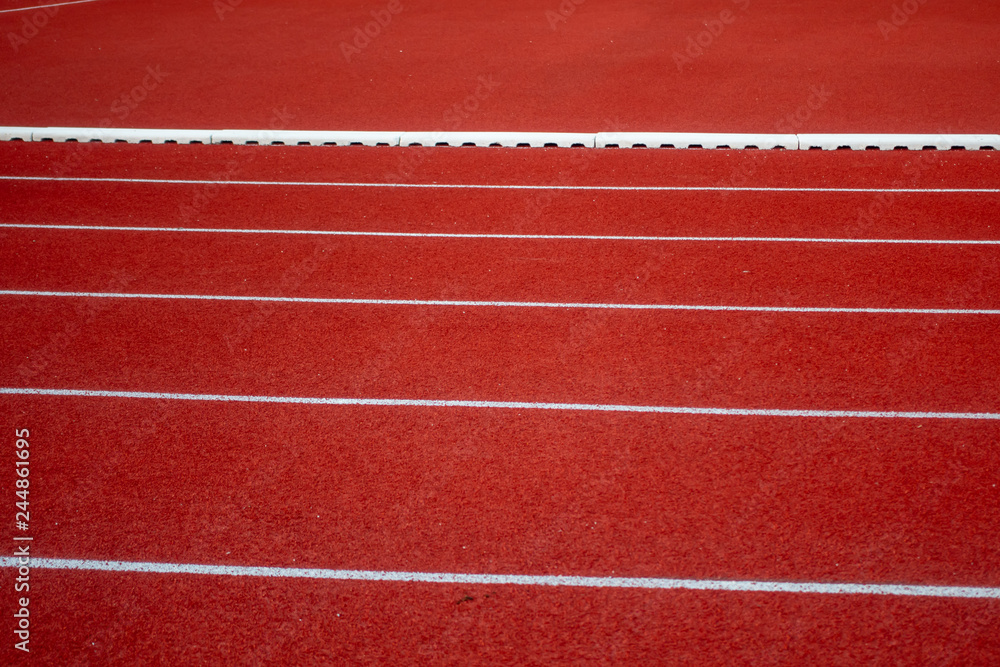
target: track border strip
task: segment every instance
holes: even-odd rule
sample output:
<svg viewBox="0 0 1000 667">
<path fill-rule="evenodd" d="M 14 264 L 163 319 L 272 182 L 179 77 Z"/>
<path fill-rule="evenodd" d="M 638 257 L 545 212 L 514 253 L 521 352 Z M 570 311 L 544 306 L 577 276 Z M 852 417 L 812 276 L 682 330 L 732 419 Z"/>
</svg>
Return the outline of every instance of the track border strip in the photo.
<svg viewBox="0 0 1000 667">
<path fill-rule="evenodd" d="M 271 145 L 453 146 L 548 147 L 622 148 L 629 147 L 665 148 L 829 150 L 846 149 L 856 150 L 935 149 L 1000 150 L 1000 134 L 829 134 L 714 133 L 708 132 L 605 132 L 581 133 L 550 132 L 338 131 L 240 130 L 0 126 L 0 140 L 13 141 L 98 142 Z"/>
</svg>

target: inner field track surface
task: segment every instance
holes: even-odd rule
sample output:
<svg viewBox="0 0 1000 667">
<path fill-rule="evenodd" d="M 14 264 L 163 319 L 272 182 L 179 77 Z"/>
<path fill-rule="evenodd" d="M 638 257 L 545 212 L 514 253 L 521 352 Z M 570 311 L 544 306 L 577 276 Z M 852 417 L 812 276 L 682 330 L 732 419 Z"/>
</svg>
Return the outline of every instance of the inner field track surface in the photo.
<svg viewBox="0 0 1000 667">
<path fill-rule="evenodd" d="M 105 0 L 56 8 L 31 29 L 32 12 L 0 13 L 5 62 L 0 79 L 5 96 L 0 125 L 168 128 L 415 131 L 598 131 L 995 133 L 1000 125 L 1000 46 L 1000 5 L 978 0 L 905 3 L 846 0 L 788 4 L 785 0 L 678 0 L 667 4 L 657 0 L 567 0 L 568 16 L 559 15 L 559 0 L 512 0 L 471 3 L 454 0 L 414 0 L 331 3 L 325 0 L 218 0 Z M 373 20 L 372 12 L 391 18 L 372 40 L 358 36 Z M 23 7 L 32 3 L 3 1 L 0 9 Z"/>
<path fill-rule="evenodd" d="M 96 563 L 82 570 L 32 569 L 33 658 L 48 664 L 275 661 L 417 664 L 605 662 L 988 664 L 1000 655 L 999 420 L 787 417 L 453 407 L 271 404 L 171 399 L 169 393 L 329 398 L 539 402 L 779 410 L 1000 413 L 1000 245 L 996 217 L 1000 168 L 995 152 L 807 152 L 544 149 L 312 148 L 4 143 L 0 192 L 1 388 L 156 393 L 148 398 L 0 394 L 11 428 L 31 428 L 33 556 Z M 398 573 L 538 575 L 727 581 L 966 587 L 981 597 L 959 597 L 337 580 L 100 571 L 97 560 Z M 958 313 L 686 311 L 85 297 L 83 292 L 240 297 L 951 310 Z M 556 185 L 578 189 L 390 188 L 376 184 Z M 259 233 L 288 231 L 492 235 L 488 236 L 392 236 Z M 0 476 L 0 493 L 12 498 L 14 475 Z M 0 586 L 11 591 L 16 570 L 3 567 Z M 97 178 L 189 181 L 168 183 L 74 180 Z"/>
</svg>

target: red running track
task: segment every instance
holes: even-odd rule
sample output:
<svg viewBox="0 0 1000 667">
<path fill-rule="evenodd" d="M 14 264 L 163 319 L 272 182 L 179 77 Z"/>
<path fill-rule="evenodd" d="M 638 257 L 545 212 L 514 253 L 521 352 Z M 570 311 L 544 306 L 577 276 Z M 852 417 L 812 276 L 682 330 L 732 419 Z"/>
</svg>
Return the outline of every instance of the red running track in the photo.
<svg viewBox="0 0 1000 667">
<path fill-rule="evenodd" d="M 942 412 L 996 412 L 1000 379 L 994 341 L 998 333 L 997 315 L 921 315 L 669 313 L 529 309 L 347 305 L 265 305 L 146 301 L 135 302 L 4 296 L 7 318 L 1 327 L 12 363 L 3 371 L 3 386 L 193 393 L 690 406 L 747 409 L 795 409 Z"/>
<path fill-rule="evenodd" d="M 383 130 L 840 132 L 995 133 L 1000 121 L 1000 49 L 995 38 L 1000 21 L 997 4 L 975 0 L 948 2 L 820 2 L 791 4 L 778 0 L 658 1 L 575 0 L 561 17 L 557 0 L 474 3 L 415 0 L 374 0 L 332 4 L 318 0 L 232 2 L 228 0 L 163 0 L 138 4 L 127 0 L 102 0 L 57 8 L 51 16 L 34 12 L 0 14 L 6 65 L 0 73 L 5 96 L 0 125 Z M 356 33 L 373 21 L 373 11 L 387 23 L 367 45 Z M 31 3 L 4 1 L 0 8 L 22 7 Z"/>
<path fill-rule="evenodd" d="M 128 292 L 243 296 L 332 297 L 373 299 L 658 304 L 783 307 L 1000 309 L 1000 244 L 962 246 L 759 242 L 551 240 L 282 236 L 255 234 L 200 234 L 29 229 L 3 229 L 8 245 L 0 252 L 6 289 L 101 292 L 119 276 L 127 276 Z M 385 228 L 399 228 L 393 220 L 383 220 Z"/>
<path fill-rule="evenodd" d="M 44 618 L 38 641 L 44 646 L 60 642 L 85 647 L 75 656 L 80 663 L 134 664 L 155 652 L 167 664 L 218 664 L 292 662 L 303 664 L 491 665 L 610 664 L 870 664 L 892 660 L 902 664 L 988 664 L 998 651 L 997 603 L 944 600 L 790 596 L 555 589 L 540 597 L 535 590 L 512 587 L 500 590 L 446 585 L 401 585 L 340 582 L 262 582 L 228 578 L 208 584 L 200 578 L 151 575 L 141 578 L 100 574 L 85 579 L 61 572 L 51 572 L 46 589 L 55 596 L 89 600 L 86 615 L 55 613 Z"/>
<path fill-rule="evenodd" d="M 631 414 L 520 409 L 273 405 L 125 398 L 39 397 L 0 395 L 11 428 L 31 428 L 34 554 L 46 558 L 399 571 L 1000 587 L 996 540 L 1000 421 Z M 205 147 L 3 143 L 7 175 L 50 180 L 0 180 L 3 225 L 129 226 L 143 231 L 0 227 L 1 289 L 187 294 L 652 303 L 996 309 L 999 245 L 344 237 L 152 231 L 156 227 L 262 230 L 779 237 L 996 241 L 997 161 L 993 153 L 910 153 Z M 235 302 L 2 295 L 3 387 L 332 397 L 540 401 L 734 408 L 998 412 L 998 315 L 638 311 L 536 308 Z M 420 664 L 695 661 L 770 664 L 884 662 L 989 663 L 1000 654 L 998 599 L 334 581 L 34 569 L 35 659 L 49 664 L 267 661 Z M 729 187 L 759 190 L 558 191 L 63 181 L 84 178 Z M 0 493 L 13 496 L 13 477 L 4 477 Z"/>
<path fill-rule="evenodd" d="M 628 415 L 481 409 L 265 406 L 145 400 L 4 397 L 11 414 L 44 414 L 47 422 L 34 432 L 38 454 L 32 473 L 41 486 L 33 501 L 43 522 L 36 546 L 46 557 L 366 570 L 782 581 L 893 583 L 998 587 L 998 549 L 991 532 L 998 519 L 996 482 L 998 425 L 906 420 L 838 420 Z"/>
</svg>

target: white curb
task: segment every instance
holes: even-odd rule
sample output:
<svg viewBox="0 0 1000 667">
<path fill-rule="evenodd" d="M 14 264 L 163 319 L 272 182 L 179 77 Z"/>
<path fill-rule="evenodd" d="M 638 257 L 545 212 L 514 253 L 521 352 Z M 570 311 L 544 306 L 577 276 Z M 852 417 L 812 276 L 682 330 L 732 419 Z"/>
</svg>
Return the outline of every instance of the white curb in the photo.
<svg viewBox="0 0 1000 667">
<path fill-rule="evenodd" d="M 798 134 L 647 132 L 552 133 L 548 132 L 455 132 L 433 131 L 408 132 L 378 131 L 313 131 L 158 129 L 44 127 L 0 127 L 0 141 L 40 141 L 190 143 L 228 143 L 244 145 L 303 145 L 426 146 L 577 147 L 747 149 L 829 150 L 844 149 L 914 150 L 935 149 L 1000 150 L 1000 134 Z"/>
</svg>

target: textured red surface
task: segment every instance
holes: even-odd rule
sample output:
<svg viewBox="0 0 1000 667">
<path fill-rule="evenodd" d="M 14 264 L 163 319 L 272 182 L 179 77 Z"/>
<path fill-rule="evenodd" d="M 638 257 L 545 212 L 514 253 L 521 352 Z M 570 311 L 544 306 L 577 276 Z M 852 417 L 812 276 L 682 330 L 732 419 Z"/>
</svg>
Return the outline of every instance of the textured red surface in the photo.
<svg viewBox="0 0 1000 667">
<path fill-rule="evenodd" d="M 512 400 L 742 408 L 994 412 L 1000 395 L 1000 360 L 989 344 L 998 334 L 997 316 L 890 316 L 805 314 L 651 313 L 477 308 L 265 305 L 148 301 L 88 303 L 42 297 L 4 297 L 7 318 L 0 326 L 12 358 L 25 360 L 2 369 L 4 385 L 175 392 L 475 400 Z M 61 341 L 69 322 L 75 322 L 74 333 L 50 360 L 41 341 Z M 29 327 L 34 336 L 17 337 Z M 100 309 L 90 325 L 91 308 Z"/>
<path fill-rule="evenodd" d="M 997 422 L 698 417 L 497 410 L 277 406 L 102 399 L 4 397 L 0 401 L 11 427 L 32 429 L 35 555 L 46 557 L 423 571 L 1000 586 Z M 334 396 L 600 402 L 735 407 L 992 411 L 1000 404 L 996 316 L 679 313 L 103 300 L 2 297 L 0 386 Z M 45 664 L 220 663 L 241 659 L 389 663 L 736 662 L 760 664 L 911 662 L 988 664 L 999 655 L 997 601 L 284 581 L 37 571 L 35 658 Z M 3 229 L 0 234 L 2 288 L 271 295 L 602 300 L 632 302 L 997 308 L 997 250 L 978 248 L 339 238 Z M 714 234 L 996 239 L 995 194 L 927 193 L 878 199 L 876 193 L 562 193 L 540 203 L 532 193 L 235 186 L 0 182 L 6 223 L 605 234 Z M 393 174 L 417 182 L 873 187 L 997 187 L 999 167 L 994 153 L 642 151 L 446 149 L 418 150 L 30 144 L 0 144 L 7 174 L 385 182 Z M 13 476 L 0 476 L 0 495 L 12 497 Z M 4 616 L 14 598 L 0 596 Z"/>
<path fill-rule="evenodd" d="M 704 305 L 928 308 L 1000 308 L 1000 267 L 996 246 L 866 245 L 747 243 L 585 241 L 353 237 L 321 237 L 123 232 L 116 237 L 106 232 L 26 229 L 7 232 L 7 247 L 0 251 L 1 275 L 9 289 L 102 291 L 120 275 L 131 276 L 126 292 L 392 299 L 428 299 L 611 303 L 658 303 Z M 288 268 L 301 267 L 302 284 L 289 284 Z M 841 317 L 840 321 L 861 322 L 865 319 Z M 387 227 L 398 228 L 391 219 L 383 222 Z"/>
<path fill-rule="evenodd" d="M 1000 153 L 993 151 L 827 151 L 658 149 L 456 148 L 449 150 L 426 147 L 307 147 L 210 145 L 198 146 L 36 142 L 30 143 L 14 141 L 2 143 L 6 175 L 290 181 L 342 182 L 658 186 L 917 188 L 996 188 L 1000 174 Z M 437 193 L 450 198 L 449 205 L 463 205 L 450 193 Z M 343 196 L 344 189 L 329 190 L 327 196 Z M 91 193 L 104 185 L 90 184 L 86 192 Z M 834 224 L 838 221 L 822 219 L 812 224 Z M 617 215 L 630 213 L 626 209 L 613 212 Z M 229 211 L 242 217 L 246 211 Z"/>
<path fill-rule="evenodd" d="M 358 230 L 371 231 L 553 234 L 832 237 L 849 238 L 1000 239 L 1000 229 L 995 218 L 996 193 L 671 192 L 471 190 L 212 185 L 157 185 L 106 183 L 1 181 L 4 222 L 99 225 Z M 607 149 L 341 148 L 68 144 L 11 142 L 0 145 L 6 174 L 28 176 L 381 183 L 538 184 L 581 186 L 784 187 L 915 189 L 952 188 L 997 188 L 1000 184 L 1000 154 L 993 151 L 752 151 Z"/>
<path fill-rule="evenodd" d="M 538 411 L 345 407 L 313 408 L 99 399 L 94 400 L 4 398 L 10 412 L 44 413 L 48 422 L 36 430 L 34 476 L 43 484 L 33 500 L 45 527 L 35 545 L 43 554 L 69 558 L 408 571 L 662 577 L 998 586 L 1000 550 L 991 533 L 999 518 L 995 477 L 1000 461 L 997 424 L 938 422 L 598 415 Z"/>
<path fill-rule="evenodd" d="M 525 589 L 521 588 L 266 581 L 157 576 L 77 575 L 53 572 L 46 575 L 46 596 L 88 600 L 87 608 L 41 609 L 37 663 L 62 664 L 67 655 L 54 649 L 62 643 L 82 646 L 69 664 L 147 665 L 155 651 L 161 664 L 375 664 L 412 665 L 691 664 L 988 664 L 1000 650 L 997 602 L 735 594 Z"/>
<path fill-rule="evenodd" d="M 420 130 L 866 132 L 996 132 L 1000 119 L 1000 49 L 996 40 L 1000 11 L 995 2 L 971 1 L 915 3 L 916 13 L 895 17 L 901 27 L 883 32 L 878 22 L 892 26 L 895 4 L 856 1 L 790 2 L 783 0 L 656 1 L 588 0 L 553 28 L 547 14 L 560 8 L 558 0 L 479 2 L 400 0 L 401 11 L 358 53 L 346 59 L 342 47 L 391 3 L 253 0 L 219 13 L 233 2 L 198 0 L 163 0 L 143 3 L 109 0 L 63 8 L 15 49 L 8 36 L 32 32 L 22 22 L 32 14 L 0 14 L 7 64 L 0 73 L 5 98 L 0 124 L 151 127 Z"/>
</svg>

